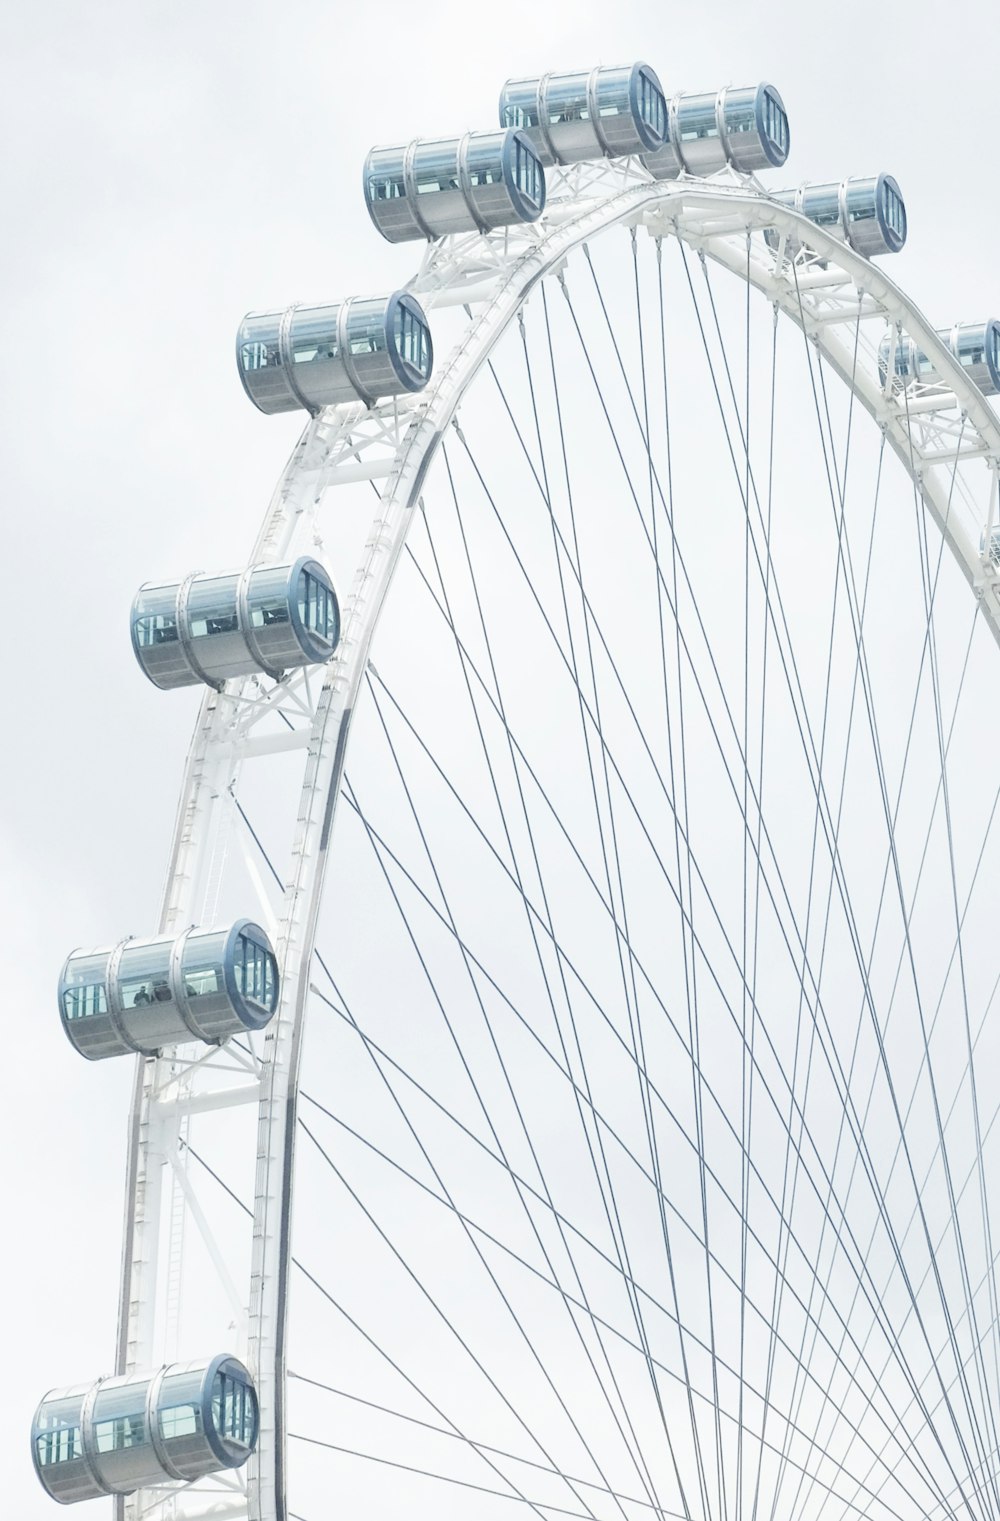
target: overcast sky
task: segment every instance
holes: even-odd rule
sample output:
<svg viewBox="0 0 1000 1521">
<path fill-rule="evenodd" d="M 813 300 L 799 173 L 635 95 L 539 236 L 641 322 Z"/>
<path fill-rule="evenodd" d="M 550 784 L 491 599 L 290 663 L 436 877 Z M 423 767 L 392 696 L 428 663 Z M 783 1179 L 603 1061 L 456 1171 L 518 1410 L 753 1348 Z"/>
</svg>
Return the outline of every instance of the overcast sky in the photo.
<svg viewBox="0 0 1000 1521">
<path fill-rule="evenodd" d="M 383 243 L 370 225 L 361 196 L 361 165 L 370 144 L 494 125 L 498 90 L 507 75 L 647 58 L 669 91 L 772 80 L 784 95 L 793 131 L 788 184 L 889 170 L 902 184 L 911 237 L 891 271 L 937 324 L 1000 314 L 996 172 L 996 6 L 989 0 L 844 0 L 836 6 L 703 0 L 689 6 L 576 0 L 350 6 L 307 0 L 203 0 L 203 4 L 8 2 L 3 24 L 3 286 L 7 360 L 2 370 L 5 706 L 0 823 L 6 964 L 7 1084 L 0 1120 L 7 1227 L 0 1265 L 7 1322 L 0 1400 L 3 1511 L 24 1521 L 54 1514 L 30 1470 L 27 1427 L 36 1398 L 51 1384 L 110 1371 L 113 1355 L 130 1062 L 82 1063 L 59 1029 L 54 982 L 69 948 L 142 932 L 155 921 L 182 766 L 198 694 L 158 694 L 136 671 L 126 628 L 130 596 L 143 579 L 242 560 L 299 427 L 297 418 L 263 419 L 247 403 L 233 366 L 234 330 L 246 309 L 389 288 L 410 277 L 417 254 Z"/>
</svg>

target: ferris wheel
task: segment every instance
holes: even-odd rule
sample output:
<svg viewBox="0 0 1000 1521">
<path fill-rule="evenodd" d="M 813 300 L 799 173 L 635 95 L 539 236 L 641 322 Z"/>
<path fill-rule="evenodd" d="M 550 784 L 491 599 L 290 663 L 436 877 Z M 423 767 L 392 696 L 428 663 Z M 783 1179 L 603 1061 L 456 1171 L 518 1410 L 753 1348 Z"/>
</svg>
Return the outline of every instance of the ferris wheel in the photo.
<svg viewBox="0 0 1000 1521">
<path fill-rule="evenodd" d="M 61 1502 L 113 1496 L 119 1517 L 315 1521 L 335 1506 L 379 1519 L 407 1507 L 577 1518 L 937 1518 L 1000 1515 L 1000 1349 L 995 1240 L 997 995 L 994 694 L 1000 634 L 1000 424 L 984 396 L 1000 391 L 1000 321 L 933 327 L 873 259 L 905 244 L 904 199 L 890 175 L 771 191 L 756 176 L 784 166 L 791 138 L 782 99 L 771 85 L 668 98 L 649 66 L 508 81 L 497 130 L 371 151 L 363 179 L 370 214 L 386 239 L 425 244 L 418 272 L 395 294 L 248 315 L 236 339 L 239 378 L 261 411 L 310 413 L 244 567 L 147 584 L 134 599 L 131 627 L 137 662 L 159 687 L 207 685 L 186 763 L 157 934 L 68 955 L 59 982 L 60 1017 L 85 1058 L 136 1055 L 115 1371 L 43 1396 L 30 1435 L 39 1480 Z"/>
</svg>

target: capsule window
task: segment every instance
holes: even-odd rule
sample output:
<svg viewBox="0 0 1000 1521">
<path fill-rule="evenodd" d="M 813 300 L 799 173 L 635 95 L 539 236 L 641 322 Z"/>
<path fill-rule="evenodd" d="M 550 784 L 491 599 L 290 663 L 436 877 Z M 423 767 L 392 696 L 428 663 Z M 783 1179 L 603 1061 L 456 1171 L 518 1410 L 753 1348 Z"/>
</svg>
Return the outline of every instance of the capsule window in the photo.
<svg viewBox="0 0 1000 1521">
<path fill-rule="evenodd" d="M 56 1463 L 72 1461 L 83 1456 L 81 1431 L 78 1426 L 63 1426 L 56 1430 L 45 1433 L 36 1439 L 36 1449 L 39 1463 L 44 1466 Z"/>
<path fill-rule="evenodd" d="M 715 97 L 701 97 L 682 106 L 679 120 L 681 140 L 685 142 L 714 139 L 719 137 Z"/>
<path fill-rule="evenodd" d="M 166 978 L 143 977 L 121 982 L 119 988 L 122 1008 L 137 1008 L 172 1001 L 172 994 Z"/>
<path fill-rule="evenodd" d="M 145 1444 L 145 1421 L 141 1415 L 127 1415 L 94 1422 L 94 1438 L 97 1452 L 103 1454 Z"/>
<path fill-rule="evenodd" d="M 808 201 L 802 208 L 812 221 L 821 226 L 830 226 L 839 225 L 841 217 L 839 196 L 837 187 L 833 187 L 824 194 Z"/>
<path fill-rule="evenodd" d="M 255 1433 L 256 1413 L 254 1396 L 243 1381 L 220 1373 L 216 1374 L 213 1384 L 212 1407 L 214 1424 L 219 1435 L 244 1446 L 252 1446 Z"/>
<path fill-rule="evenodd" d="M 276 967 L 273 955 L 258 943 L 241 934 L 238 938 L 235 950 L 235 971 L 237 983 L 244 997 L 267 1009 L 273 1008 L 276 977 Z"/>
<path fill-rule="evenodd" d="M 159 1410 L 158 1416 L 160 1436 L 165 1440 L 201 1435 L 202 1430 L 202 1421 L 200 1407 L 191 1403 L 185 1403 Z"/>
<path fill-rule="evenodd" d="M 508 128 L 516 128 L 521 129 L 537 127 L 539 123 L 539 114 L 536 106 L 532 104 L 519 104 L 507 103 L 504 107 L 501 125 Z"/>
<path fill-rule="evenodd" d="M 422 373 L 426 373 L 428 356 L 426 327 L 413 311 L 407 307 L 400 305 L 396 309 L 394 319 L 394 334 L 397 351 L 405 361 Z M 491 179 L 485 177 L 477 180 L 474 174 L 472 183 L 492 183 Z"/>
<path fill-rule="evenodd" d="M 732 103 L 727 99 L 724 106 L 724 117 L 727 136 L 731 139 L 738 136 L 756 133 L 757 129 L 756 114 L 752 102 L 742 102 Z M 766 127 L 766 108 L 765 110 L 765 129 Z"/>
<path fill-rule="evenodd" d="M 218 993 L 221 989 L 221 982 L 218 968 L 213 965 L 208 967 L 185 969 L 184 976 L 184 991 L 187 998 L 194 998 Z"/>
<path fill-rule="evenodd" d="M 884 181 L 882 187 L 882 209 L 885 221 L 892 231 L 902 239 L 905 235 L 905 212 L 902 200 L 889 183 Z"/>
<path fill-rule="evenodd" d="M 79 1422 L 80 1400 L 59 1401 L 41 1414 L 39 1424 L 42 1429 L 36 1437 L 36 1454 L 39 1465 L 44 1467 L 83 1459 L 82 1431 Z"/>
<path fill-rule="evenodd" d="M 515 181 L 523 196 L 534 205 L 540 205 L 542 192 L 542 175 L 540 163 L 533 153 L 527 150 L 520 140 L 515 140 Z"/>
<path fill-rule="evenodd" d="M 349 347 L 352 355 L 370 354 L 382 351 L 386 348 L 383 330 L 372 329 L 364 333 L 352 335 L 349 340 Z"/>
<path fill-rule="evenodd" d="M 288 623 L 289 615 L 288 602 L 282 597 L 278 597 L 274 602 L 254 607 L 251 614 L 251 621 L 254 627 L 260 628 L 273 626 L 277 624 Z"/>
<path fill-rule="evenodd" d="M 178 641 L 178 633 L 176 617 L 169 614 L 155 614 L 141 617 L 135 621 L 136 637 L 139 645 L 144 648 Z"/>
<path fill-rule="evenodd" d="M 259 340 L 242 344 L 240 353 L 242 368 L 247 371 L 255 371 L 270 367 L 280 366 L 281 362 L 280 348 L 277 342 L 270 344 Z"/>
<path fill-rule="evenodd" d="M 553 109 L 548 112 L 548 121 L 550 125 L 557 125 L 570 122 L 590 119 L 590 114 L 584 101 L 580 99 L 565 102 L 562 106 Z"/>
<path fill-rule="evenodd" d="M 994 371 L 1000 371 L 1000 325 L 995 324 L 991 324 L 989 341 L 990 347 L 990 360 L 991 366 Z"/>
<path fill-rule="evenodd" d="M 438 144 L 422 144 L 414 164 L 414 175 L 417 194 L 424 194 L 460 190 L 457 169 L 455 144 L 450 142 L 442 146 Z"/>
<path fill-rule="evenodd" d="M 307 571 L 303 571 L 299 582 L 298 601 L 299 613 L 305 627 L 326 642 L 332 643 L 333 635 L 331 626 L 334 620 L 335 610 L 335 602 L 329 588 Z"/>
<path fill-rule="evenodd" d="M 765 131 L 772 143 L 783 152 L 787 152 L 788 144 L 788 122 L 786 113 L 770 91 L 764 91 L 763 111 Z"/>
<path fill-rule="evenodd" d="M 290 330 L 289 345 L 293 364 L 300 364 L 336 360 L 339 353 L 335 325 L 331 324 L 329 309 L 322 308 L 317 311 L 297 311 Z"/>
<path fill-rule="evenodd" d="M 66 989 L 63 996 L 66 1016 L 68 1020 L 83 1019 L 108 1013 L 106 990 L 103 983 L 91 984 Z"/>
<path fill-rule="evenodd" d="M 666 137 L 666 107 L 662 93 L 645 73 L 639 73 L 639 110 L 641 119 L 661 138 Z"/>
<path fill-rule="evenodd" d="M 120 983 L 120 994 L 123 1008 L 149 1006 L 155 1002 L 167 1002 L 173 999 L 167 980 L 143 978 Z"/>
<path fill-rule="evenodd" d="M 235 611 L 229 614 L 219 614 L 213 617 L 195 618 L 191 619 L 190 631 L 193 638 L 206 637 L 222 633 L 235 632 L 238 628 L 238 619 Z"/>
<path fill-rule="evenodd" d="M 378 200 L 389 200 L 405 197 L 405 187 L 403 181 L 397 177 L 378 174 L 371 174 L 368 180 L 369 193 L 372 198 Z"/>
</svg>

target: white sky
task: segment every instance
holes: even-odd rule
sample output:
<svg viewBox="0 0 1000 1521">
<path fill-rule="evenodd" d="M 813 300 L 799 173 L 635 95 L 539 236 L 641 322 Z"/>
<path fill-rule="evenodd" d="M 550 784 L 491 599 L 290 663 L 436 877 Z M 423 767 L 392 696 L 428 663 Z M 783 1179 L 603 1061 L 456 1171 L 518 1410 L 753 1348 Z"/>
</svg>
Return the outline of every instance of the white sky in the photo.
<svg viewBox="0 0 1000 1521">
<path fill-rule="evenodd" d="M 126 619 L 133 590 L 143 579 L 237 562 L 245 553 L 300 422 L 257 416 L 238 385 L 232 351 L 236 325 L 246 309 L 394 287 L 411 274 L 418 250 L 382 243 L 363 209 L 360 166 L 370 144 L 493 125 L 500 83 L 511 74 L 647 58 L 669 91 L 773 80 L 789 108 L 793 141 L 788 182 L 890 170 L 902 184 L 911 239 L 891 271 L 939 325 L 1000 313 L 995 84 L 996 7 L 987 0 L 745 4 L 537 3 L 350 6 L 301 0 L 205 0 L 201 3 L 8 3 L 3 28 L 3 287 L 8 356 L 1 377 L 7 722 L 0 763 L 1 896 L 6 943 L 7 1089 L 0 1119 L 7 1221 L 0 1271 L 7 1322 L 0 1396 L 1 1510 L 23 1521 L 54 1515 L 31 1472 L 27 1437 L 32 1407 L 45 1387 L 111 1370 L 113 1352 L 130 1061 L 84 1065 L 61 1034 L 54 991 L 61 960 L 72 945 L 107 942 L 155 923 L 176 795 L 198 694 L 158 694 L 135 670 Z"/>
</svg>

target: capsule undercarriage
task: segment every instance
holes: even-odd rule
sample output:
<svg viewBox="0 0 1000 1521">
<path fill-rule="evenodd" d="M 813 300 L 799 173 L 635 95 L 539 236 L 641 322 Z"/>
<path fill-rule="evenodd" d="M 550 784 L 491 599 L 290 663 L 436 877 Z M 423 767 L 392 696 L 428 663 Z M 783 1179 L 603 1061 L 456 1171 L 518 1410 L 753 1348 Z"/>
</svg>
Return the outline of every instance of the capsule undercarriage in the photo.
<svg viewBox="0 0 1000 1521">
<path fill-rule="evenodd" d="M 202 682 L 219 689 L 226 680 L 259 671 L 277 679 L 288 669 L 326 662 L 339 644 L 340 610 L 336 591 L 326 570 L 317 560 L 303 557 L 291 564 L 252 566 L 242 573 L 211 576 L 198 573 L 179 582 L 145 585 L 136 595 L 131 612 L 131 630 L 134 653 L 145 674 L 156 685 L 166 690 Z"/>
<path fill-rule="evenodd" d="M 243 1466 L 256 1446 L 259 1420 L 256 1392 L 248 1370 L 234 1357 L 222 1354 L 209 1361 L 174 1364 L 155 1370 L 49 1392 L 40 1402 L 31 1427 L 32 1458 L 38 1478 L 51 1497 L 64 1504 L 116 1494 L 130 1494 L 142 1486 L 189 1483 L 213 1473 Z"/>
<path fill-rule="evenodd" d="M 248 919 L 227 927 L 189 930 L 180 935 L 124 941 L 113 947 L 73 951 L 64 964 L 59 982 L 59 1012 L 67 1036 L 79 1053 L 92 1060 L 133 1053 L 156 1055 L 166 1046 L 197 1041 L 215 1045 L 231 1036 L 261 1029 L 269 1022 L 278 1004 L 278 965 L 266 932 Z"/>
</svg>

